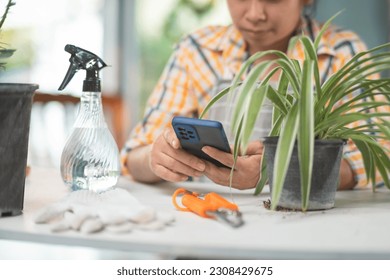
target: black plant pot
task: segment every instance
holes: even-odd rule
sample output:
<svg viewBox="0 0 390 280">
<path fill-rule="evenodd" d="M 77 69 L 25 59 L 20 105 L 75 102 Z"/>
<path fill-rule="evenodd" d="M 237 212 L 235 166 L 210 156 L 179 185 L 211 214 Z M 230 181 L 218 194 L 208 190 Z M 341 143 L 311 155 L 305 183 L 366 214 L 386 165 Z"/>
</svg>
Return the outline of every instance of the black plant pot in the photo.
<svg viewBox="0 0 390 280">
<path fill-rule="evenodd" d="M 339 183 L 339 173 L 342 154 L 343 140 L 316 140 L 314 150 L 313 170 L 311 183 L 311 187 L 309 199 L 308 210 L 318 210 L 329 209 L 334 207 L 336 191 Z M 284 208 L 302 210 L 301 185 L 297 145 L 295 145 L 287 173 L 280 199 L 277 205 Z M 265 157 L 267 165 L 267 172 L 270 184 L 271 191 L 272 193 L 272 187 L 273 169 L 277 144 L 279 137 L 269 137 L 264 140 L 265 152 Z"/>
<path fill-rule="evenodd" d="M 36 84 L 20 84 L 0 83 L 0 217 L 17 215 L 22 213 L 24 199 L 24 195 L 26 171 L 29 133 L 33 94 L 38 87 Z"/>
</svg>

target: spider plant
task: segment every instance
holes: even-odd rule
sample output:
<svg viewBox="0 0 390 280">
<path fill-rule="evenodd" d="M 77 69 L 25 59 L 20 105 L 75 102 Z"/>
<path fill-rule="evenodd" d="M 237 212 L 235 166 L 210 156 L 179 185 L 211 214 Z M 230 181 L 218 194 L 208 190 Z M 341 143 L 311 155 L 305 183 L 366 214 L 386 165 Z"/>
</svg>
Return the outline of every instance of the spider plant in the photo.
<svg viewBox="0 0 390 280">
<path fill-rule="evenodd" d="M 12 0 L 8 0 L 8 2 L 6 5 L 3 15 L 1 16 L 0 23 L 0 31 L 1 33 L 1 29 L 6 19 L 11 7 L 15 5 L 16 3 Z M 0 43 L 0 59 L 11 57 L 15 50 L 13 49 L 9 49 L 3 46 L 5 44 L 1 42 Z M 0 61 L 0 68 L 4 67 L 5 63 L 1 63 Z"/>
<path fill-rule="evenodd" d="M 235 161 L 239 154 L 246 151 L 258 115 L 266 97 L 273 105 L 272 129 L 269 136 L 279 136 L 275 159 L 271 200 L 271 209 L 275 209 L 280 197 L 294 145 L 297 142 L 300 168 L 302 203 L 302 211 L 307 210 L 310 193 L 315 139 L 348 139 L 353 141 L 362 154 L 367 176 L 374 186 L 376 169 L 382 176 L 385 184 L 390 189 L 389 173 L 390 169 L 389 151 L 378 143 L 378 140 L 390 140 L 390 112 L 378 110 L 390 104 L 390 78 L 369 79 L 373 75 L 390 69 L 390 54 L 388 50 L 390 42 L 357 54 L 337 72 L 321 83 L 316 51 L 323 33 L 337 14 L 326 22 L 314 42 L 309 37 L 302 35 L 293 38 L 290 42 L 289 48 L 293 48 L 298 43 L 302 44 L 306 56 L 302 62 L 289 58 L 285 53 L 273 50 L 256 53 L 244 63 L 230 86 L 210 100 L 200 117 L 204 116 L 212 105 L 226 94 L 238 94 L 232 118 L 232 130 L 235 140 L 233 153 Z M 265 160 L 261 168 L 261 178 L 254 193 L 259 194 L 267 181 Z M 270 54 L 276 56 L 275 60 L 263 61 L 253 65 L 255 61 Z M 270 80 L 279 71 L 278 86 L 272 86 Z M 337 103 L 353 93 L 352 99 L 337 108 Z M 246 78 L 242 81 L 242 77 L 251 65 L 253 66 Z M 357 121 L 365 124 L 353 127 L 349 126 Z M 360 94 L 354 94 L 359 89 Z"/>
</svg>

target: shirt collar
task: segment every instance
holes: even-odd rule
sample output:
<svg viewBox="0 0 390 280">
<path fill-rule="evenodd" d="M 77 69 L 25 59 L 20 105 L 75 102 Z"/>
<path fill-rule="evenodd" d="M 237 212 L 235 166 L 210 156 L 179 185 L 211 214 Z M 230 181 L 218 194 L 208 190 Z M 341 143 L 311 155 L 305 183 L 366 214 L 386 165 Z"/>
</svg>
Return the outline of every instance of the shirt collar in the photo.
<svg viewBox="0 0 390 280">
<path fill-rule="evenodd" d="M 301 24 L 299 28 L 297 29 L 296 34 L 298 34 L 302 33 L 310 38 L 314 42 L 315 38 L 318 36 L 323 25 L 324 24 L 321 24 L 317 21 L 308 17 L 302 17 L 301 20 Z M 320 39 L 317 51 L 318 56 L 319 55 L 326 55 L 335 56 L 336 53 L 335 50 L 330 43 L 330 42 L 326 35 L 328 31 L 325 31 Z"/>
<path fill-rule="evenodd" d="M 228 69 L 224 69 L 229 71 L 224 72 L 222 79 L 231 79 L 233 74 L 238 72 L 243 62 L 248 58 L 248 54 L 246 50 L 246 44 L 240 32 L 232 25 L 227 26 L 211 27 L 205 29 L 204 33 L 200 35 L 197 39 L 198 43 L 204 48 L 208 49 L 214 52 L 220 52 L 223 60 Z"/>
<path fill-rule="evenodd" d="M 206 31 L 210 33 L 197 38 L 200 45 L 205 48 L 218 52 L 222 52 L 222 56 L 231 73 L 237 73 L 239 70 L 242 64 L 249 56 L 246 50 L 246 44 L 241 34 L 234 25 L 230 25 L 223 27 L 211 27 Z M 300 25 L 296 32 L 296 35 L 302 33 L 308 36 L 313 40 L 317 37 L 322 26 L 316 20 L 304 17 L 302 17 Z M 334 56 L 336 52 L 326 37 L 326 30 L 320 40 L 317 52 L 319 55 L 327 55 Z M 298 59 L 302 59 L 302 52 L 298 50 L 294 50 L 289 56 L 294 57 Z"/>
<path fill-rule="evenodd" d="M 200 44 L 204 47 L 214 51 L 218 51 L 227 52 L 232 51 L 232 48 L 237 50 L 234 53 L 240 54 L 246 50 L 246 45 L 240 32 L 232 24 L 223 28 L 218 29 L 215 35 L 217 39 L 210 41 L 208 37 L 200 38 Z M 297 30 L 296 34 L 302 33 L 308 36 L 313 40 L 317 37 L 323 25 L 313 19 L 306 17 L 301 17 L 301 24 Z M 326 30 L 323 35 L 320 39 L 319 46 L 317 52 L 320 55 L 324 54 L 331 55 L 335 55 L 335 50 L 330 44 L 329 40 L 324 38 L 328 37 L 326 36 Z"/>
</svg>

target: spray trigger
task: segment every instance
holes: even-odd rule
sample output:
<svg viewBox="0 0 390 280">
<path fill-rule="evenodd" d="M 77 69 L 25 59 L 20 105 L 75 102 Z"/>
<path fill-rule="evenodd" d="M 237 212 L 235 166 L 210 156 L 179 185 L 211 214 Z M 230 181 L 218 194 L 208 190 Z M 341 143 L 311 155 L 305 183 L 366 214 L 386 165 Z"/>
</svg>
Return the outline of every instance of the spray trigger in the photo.
<svg viewBox="0 0 390 280">
<path fill-rule="evenodd" d="M 70 64 L 67 72 L 64 79 L 60 85 L 59 90 L 63 90 L 67 85 L 73 77 L 77 71 L 82 69 L 87 71 L 86 78 L 83 85 L 83 91 L 100 92 L 101 90 L 100 86 L 99 71 L 108 65 L 99 57 L 95 54 L 91 52 L 81 48 L 73 45 L 67 44 L 65 47 L 65 51 L 71 54 L 71 56 L 69 60 Z"/>
</svg>

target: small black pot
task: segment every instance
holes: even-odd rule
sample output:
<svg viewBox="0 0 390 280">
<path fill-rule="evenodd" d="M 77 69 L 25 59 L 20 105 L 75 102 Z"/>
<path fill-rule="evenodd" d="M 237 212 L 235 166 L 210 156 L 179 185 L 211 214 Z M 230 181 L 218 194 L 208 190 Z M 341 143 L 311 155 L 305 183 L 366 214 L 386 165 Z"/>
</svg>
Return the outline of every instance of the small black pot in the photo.
<svg viewBox="0 0 390 280">
<path fill-rule="evenodd" d="M 18 84 L 0 83 L 0 217 L 17 215 L 22 213 L 24 198 L 28 145 L 31 111 L 34 91 L 38 88 L 38 85 L 32 84 Z"/>
<path fill-rule="evenodd" d="M 313 173 L 312 174 L 311 187 L 309 199 L 308 210 L 318 210 L 329 209 L 334 207 L 336 191 L 339 183 L 339 175 L 342 152 L 344 141 L 340 140 L 316 140 L 314 148 Z M 280 199 L 277 206 L 290 209 L 302 210 L 301 185 L 298 152 L 297 144 L 294 147 Z M 265 152 L 265 157 L 267 165 L 267 172 L 270 184 L 271 191 L 272 193 L 272 185 L 273 171 L 276 149 L 279 137 L 268 137 L 264 140 Z"/>
</svg>

